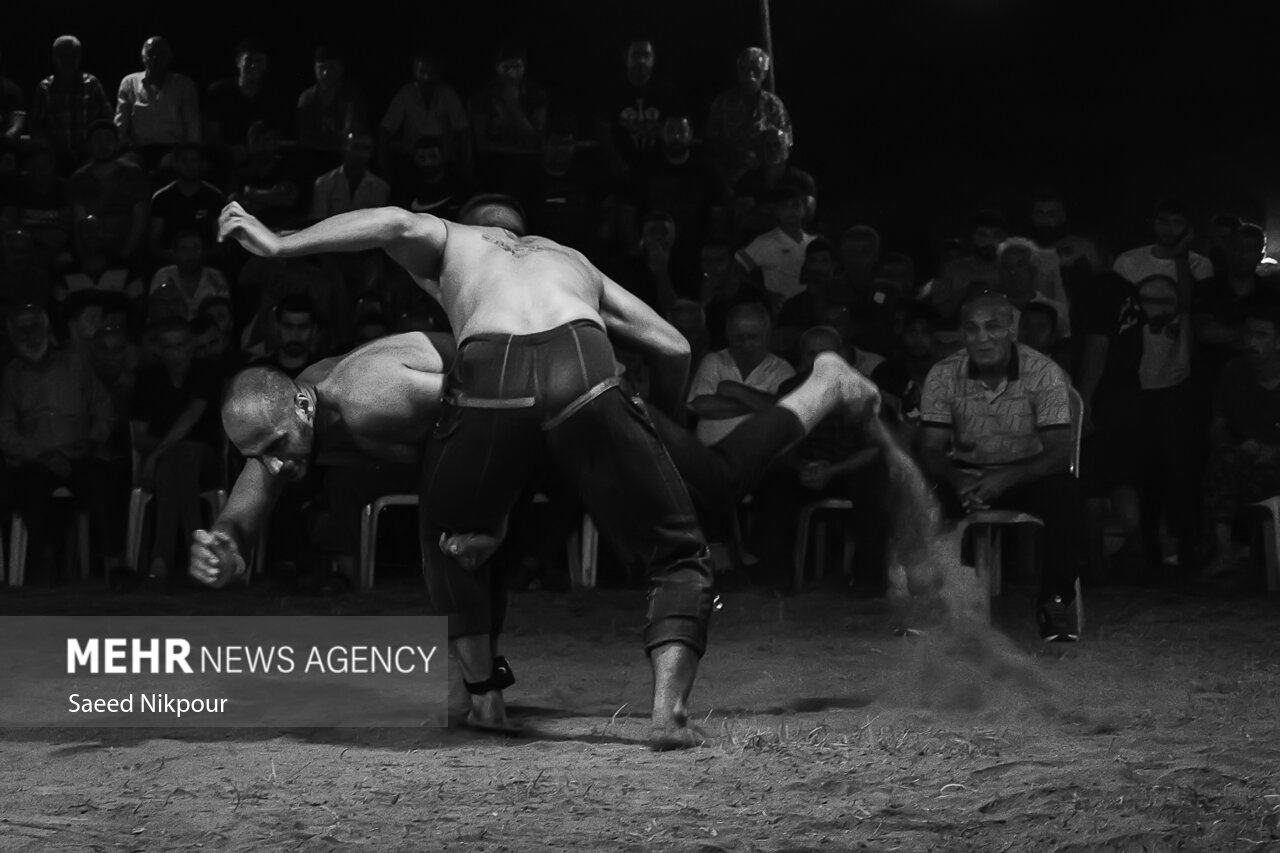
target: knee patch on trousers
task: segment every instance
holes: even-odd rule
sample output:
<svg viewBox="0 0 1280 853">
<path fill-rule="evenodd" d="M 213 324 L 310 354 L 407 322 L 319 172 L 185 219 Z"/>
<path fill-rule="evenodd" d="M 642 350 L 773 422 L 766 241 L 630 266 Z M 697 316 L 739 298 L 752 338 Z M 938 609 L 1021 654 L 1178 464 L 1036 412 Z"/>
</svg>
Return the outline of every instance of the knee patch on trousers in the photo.
<svg viewBox="0 0 1280 853">
<path fill-rule="evenodd" d="M 647 622 L 645 630 L 645 648 L 647 653 L 664 644 L 678 642 L 691 648 L 700 656 L 705 653 L 710 615 L 719 607 L 719 599 L 712 589 L 697 583 L 681 582 L 661 582 L 650 590 L 648 597 Z"/>
</svg>

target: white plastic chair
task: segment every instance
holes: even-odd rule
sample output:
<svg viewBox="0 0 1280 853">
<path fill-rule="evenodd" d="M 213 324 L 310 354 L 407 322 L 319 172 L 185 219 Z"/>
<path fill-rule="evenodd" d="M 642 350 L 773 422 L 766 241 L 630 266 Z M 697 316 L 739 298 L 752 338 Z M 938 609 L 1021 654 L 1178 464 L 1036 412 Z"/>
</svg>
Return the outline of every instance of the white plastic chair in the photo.
<svg viewBox="0 0 1280 853">
<path fill-rule="evenodd" d="M 15 512 L 12 517 L 10 532 L 8 570 L 8 584 L 12 587 L 20 587 L 24 584 L 29 532 L 21 515 Z M 87 511 L 79 510 L 76 514 L 76 541 L 81 580 L 87 580 L 90 574 L 91 560 L 91 540 L 90 521 Z M 74 495 L 66 488 L 58 488 L 51 494 L 55 499 L 70 500 Z"/>
<path fill-rule="evenodd" d="M 826 524 L 818 513 L 837 512 L 852 513 L 853 503 L 846 499 L 828 499 L 807 504 L 800 510 L 793 556 L 796 590 L 803 585 L 808 560 L 810 531 L 814 532 L 816 558 L 814 568 L 815 580 L 823 577 L 824 562 L 826 551 Z M 847 521 L 843 526 L 842 574 L 851 574 L 855 547 L 852 524 Z"/>
<path fill-rule="evenodd" d="M 145 434 L 147 428 L 145 423 L 138 421 L 129 421 L 130 430 L 132 465 L 132 480 L 133 486 L 131 490 L 126 535 L 126 565 L 133 571 L 137 572 L 141 570 L 139 564 L 141 556 L 143 531 L 146 510 L 154 494 L 140 485 L 142 457 L 138 448 L 139 438 Z M 212 516 L 216 517 L 225 506 L 227 494 L 225 489 L 218 488 L 201 492 L 200 497 L 209 507 Z"/>
</svg>

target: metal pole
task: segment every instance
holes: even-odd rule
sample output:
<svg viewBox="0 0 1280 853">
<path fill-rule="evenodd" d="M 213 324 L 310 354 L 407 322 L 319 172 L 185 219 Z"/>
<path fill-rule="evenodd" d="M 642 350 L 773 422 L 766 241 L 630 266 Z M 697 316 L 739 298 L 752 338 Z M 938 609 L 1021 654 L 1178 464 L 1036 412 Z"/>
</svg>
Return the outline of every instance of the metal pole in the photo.
<svg viewBox="0 0 1280 853">
<path fill-rule="evenodd" d="M 760 10 L 763 35 L 763 47 L 770 59 L 770 72 L 765 82 L 765 86 L 770 93 L 776 94 L 776 57 L 774 53 L 772 39 L 770 7 L 770 0 L 760 0 Z"/>
</svg>

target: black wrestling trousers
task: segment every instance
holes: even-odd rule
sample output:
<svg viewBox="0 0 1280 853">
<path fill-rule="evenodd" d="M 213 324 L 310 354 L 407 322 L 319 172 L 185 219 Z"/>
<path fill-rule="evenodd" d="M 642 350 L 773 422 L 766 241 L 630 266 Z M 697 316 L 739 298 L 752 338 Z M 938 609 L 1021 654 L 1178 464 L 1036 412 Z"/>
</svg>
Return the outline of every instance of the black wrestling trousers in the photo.
<svg viewBox="0 0 1280 853">
<path fill-rule="evenodd" d="M 464 341 L 446 387 L 446 411 L 426 452 L 420 506 L 424 572 L 434 609 L 449 616 L 451 637 L 499 632 L 502 598 L 492 583 L 489 569 L 466 570 L 439 550 L 440 533 L 496 530 L 532 477 L 549 461 L 569 486 L 576 489 L 606 540 L 626 559 L 643 565 L 651 588 L 651 616 L 645 632 L 645 650 L 676 641 L 704 653 L 713 579 L 709 553 L 688 493 L 642 402 L 626 394 L 616 382 L 613 352 L 602 327 L 581 320 L 537 335 L 479 337 Z"/>
</svg>

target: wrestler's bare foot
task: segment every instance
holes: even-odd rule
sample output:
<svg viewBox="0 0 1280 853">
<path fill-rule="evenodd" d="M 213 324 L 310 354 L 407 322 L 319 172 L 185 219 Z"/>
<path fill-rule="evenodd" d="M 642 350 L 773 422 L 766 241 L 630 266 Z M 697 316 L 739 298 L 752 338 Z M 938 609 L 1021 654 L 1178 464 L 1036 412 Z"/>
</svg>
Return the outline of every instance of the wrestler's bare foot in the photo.
<svg viewBox="0 0 1280 853">
<path fill-rule="evenodd" d="M 807 435 L 820 422 L 832 413 L 843 410 L 861 422 L 879 413 L 880 395 L 875 385 L 852 368 L 845 360 L 835 353 L 820 353 L 815 359 L 811 375 L 797 388 L 781 398 L 777 405 L 793 412 Z"/>
<path fill-rule="evenodd" d="M 651 656 L 654 678 L 654 692 L 649 745 L 655 751 L 666 751 L 704 745 L 708 740 L 705 734 L 688 722 L 687 701 L 691 691 L 698 664 L 698 655 L 689 647 L 679 643 L 669 643 L 652 650 Z"/>
<path fill-rule="evenodd" d="M 478 695 L 472 695 L 470 699 L 471 709 L 462 721 L 462 726 L 483 731 L 509 735 L 520 735 L 523 731 L 522 727 L 511 722 L 507 716 L 505 705 L 501 691 L 494 690 Z"/>
<path fill-rule="evenodd" d="M 881 400 L 880 392 L 876 385 L 856 370 L 837 353 L 825 352 L 817 355 L 814 361 L 813 374 L 814 378 L 830 384 L 839 396 L 842 405 L 850 415 L 859 420 L 866 418 L 878 416 Z"/>
</svg>

